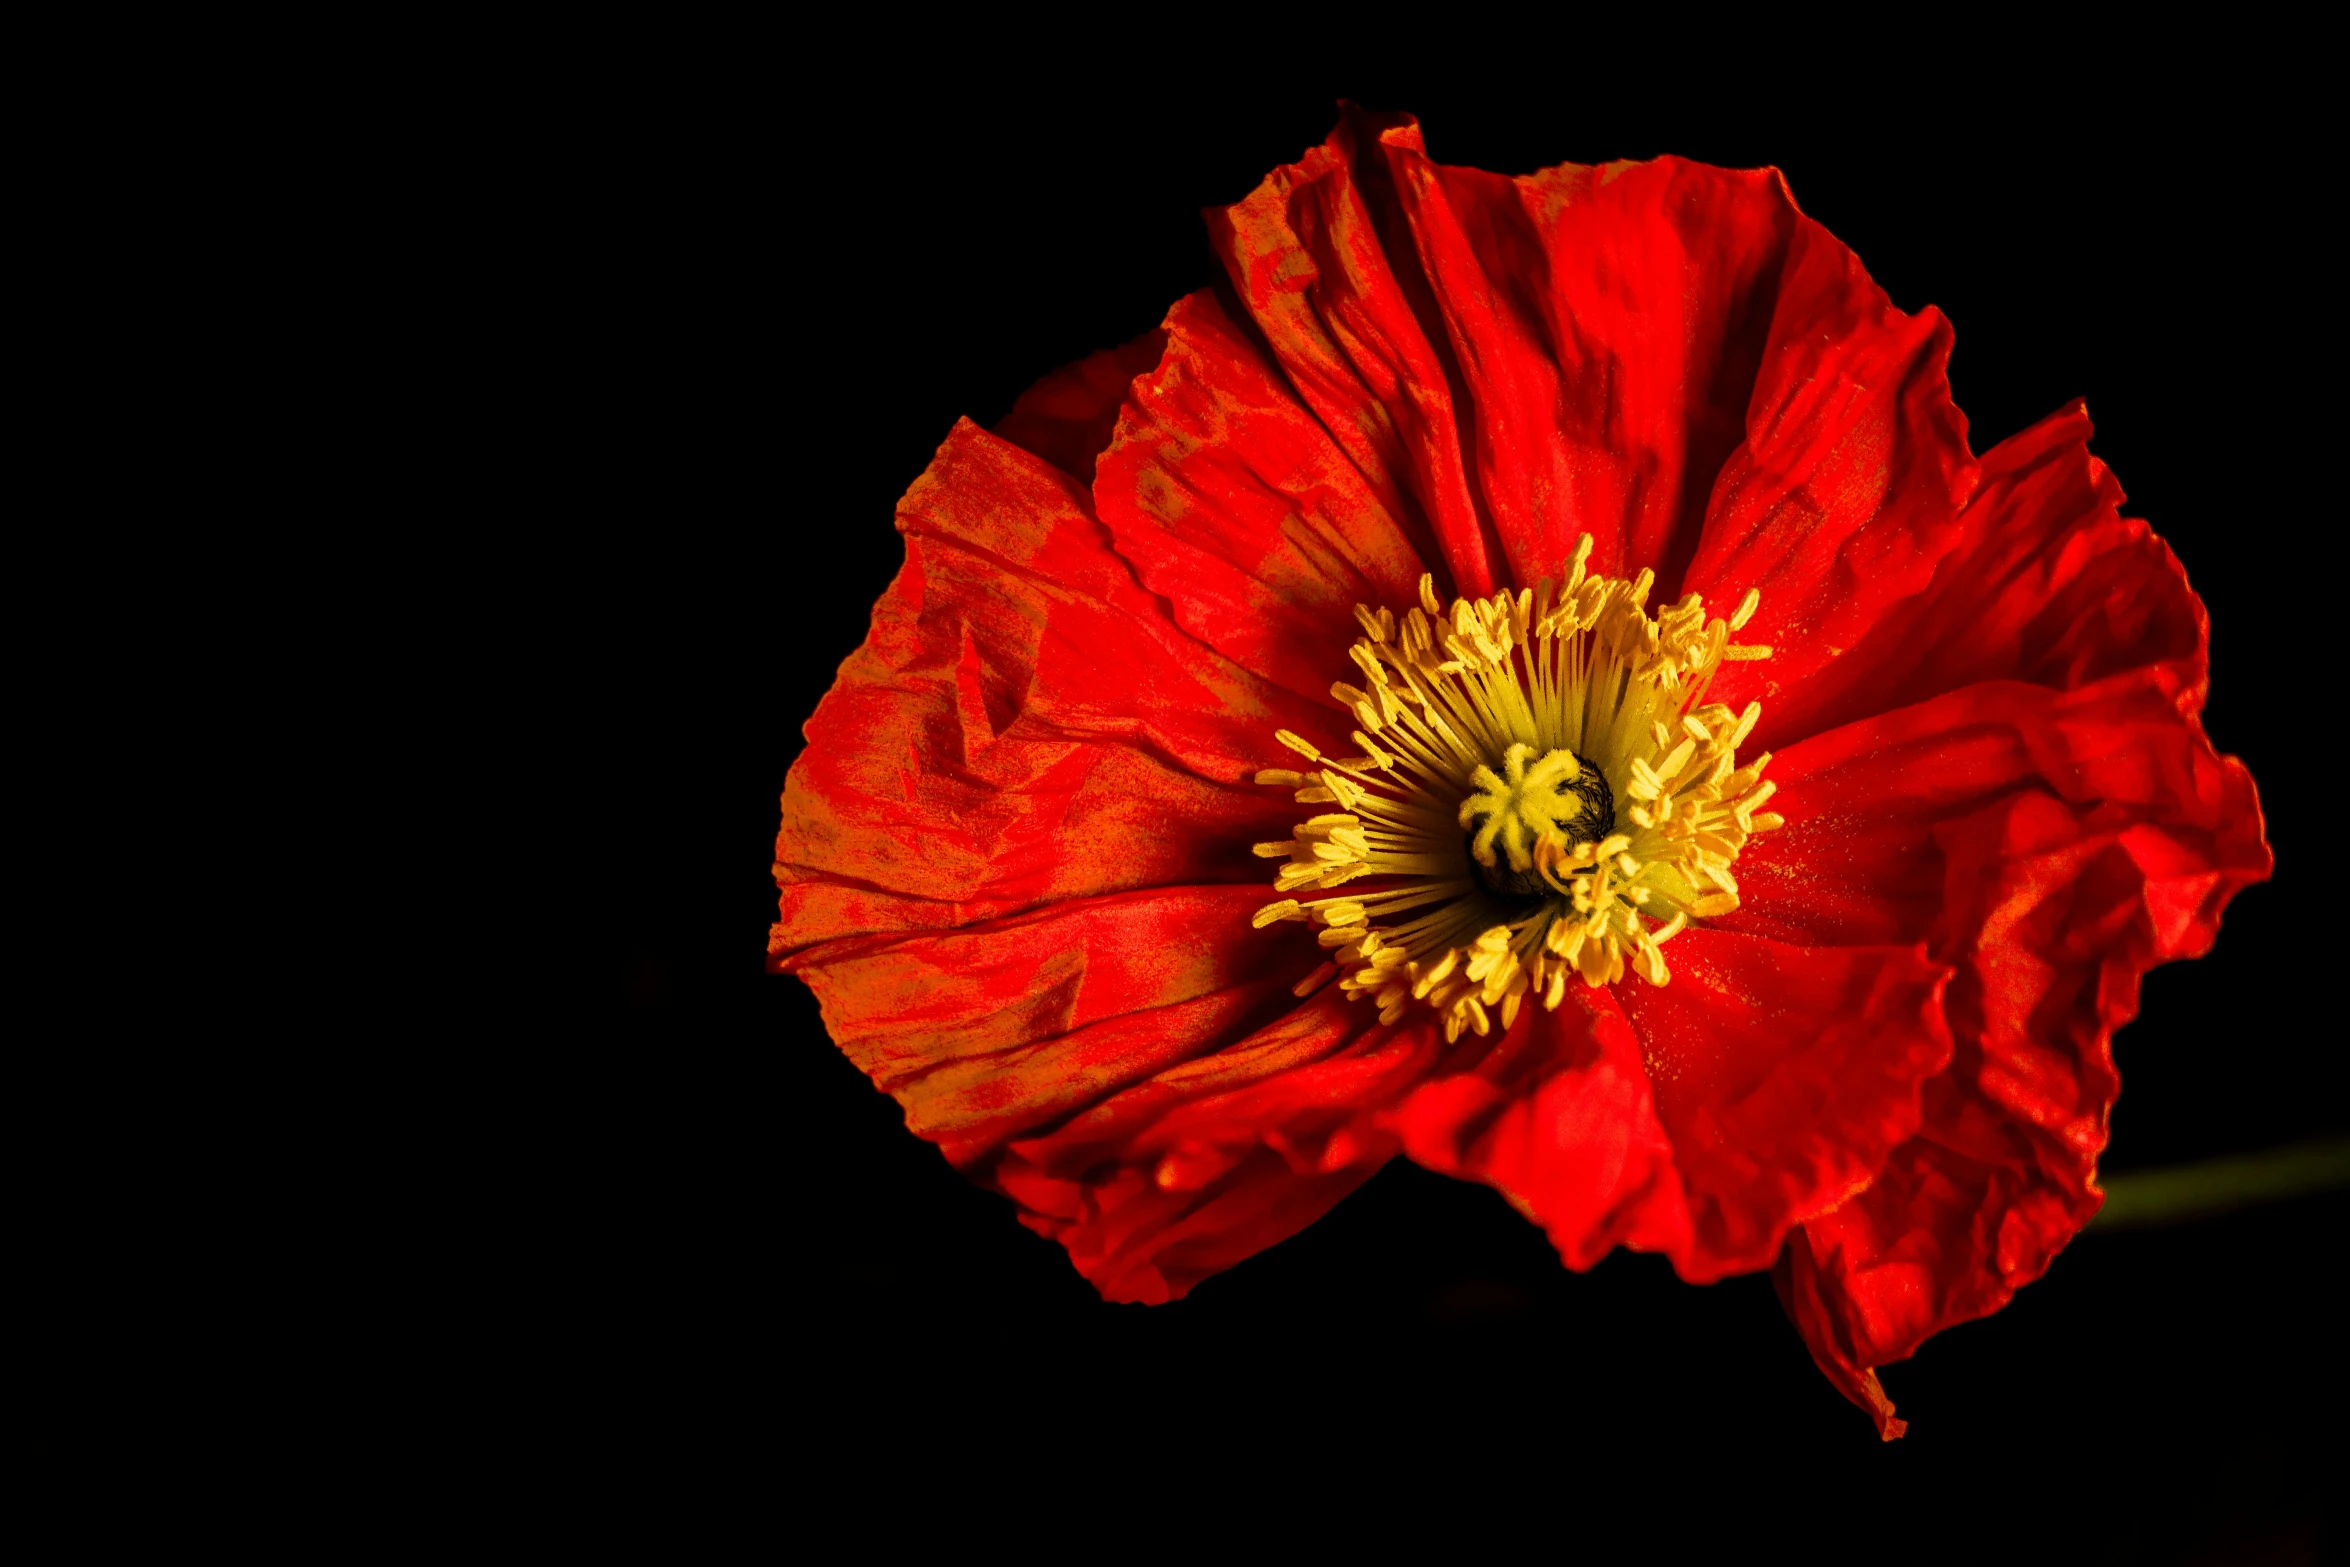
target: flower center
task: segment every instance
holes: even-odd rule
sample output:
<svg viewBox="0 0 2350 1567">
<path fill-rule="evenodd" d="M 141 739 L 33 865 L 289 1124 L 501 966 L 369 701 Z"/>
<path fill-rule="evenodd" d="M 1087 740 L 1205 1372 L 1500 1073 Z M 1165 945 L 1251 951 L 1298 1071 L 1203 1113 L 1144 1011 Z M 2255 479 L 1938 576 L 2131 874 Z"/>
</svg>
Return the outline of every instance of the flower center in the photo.
<svg viewBox="0 0 2350 1567">
<path fill-rule="evenodd" d="M 1521 742 L 1511 744 L 1504 756 L 1505 777 L 1497 777 L 1490 767 L 1478 766 L 1471 775 L 1476 790 L 1461 803 L 1459 818 L 1467 838 L 1472 869 L 1479 883 L 1497 896 L 1520 899 L 1543 896 L 1549 889 L 1532 866 L 1533 850 L 1545 834 L 1559 832 L 1570 841 L 1594 841 L 1613 831 L 1615 815 L 1612 791 L 1598 768 L 1569 749 L 1554 750 L 1533 761 L 1533 747 Z"/>
<path fill-rule="evenodd" d="M 1298 802 L 1338 807 L 1296 826 L 1289 841 L 1256 845 L 1257 854 L 1285 859 L 1275 881 L 1281 894 L 1366 882 L 1343 896 L 1282 899 L 1258 911 L 1255 924 L 1307 921 L 1332 958 L 1297 988 L 1302 997 L 1336 975 L 1348 995 L 1375 998 L 1389 1024 L 1417 999 L 1436 1008 L 1452 1041 L 1466 1028 L 1485 1034 L 1496 1009 L 1506 1029 L 1528 994 L 1555 1009 L 1572 972 L 1591 986 L 1619 982 L 1628 967 L 1653 985 L 1670 981 L 1660 948 L 1692 920 L 1719 917 L 1739 906 L 1732 865 L 1750 834 L 1782 825 L 1761 807 L 1776 787 L 1761 780 L 1768 753 L 1740 767 L 1735 752 L 1760 719 L 1759 703 L 1738 714 L 1703 697 L 1720 663 L 1769 657 L 1770 649 L 1729 643 L 1760 602 L 1752 590 L 1729 619 L 1709 618 L 1695 593 L 1651 617 L 1645 609 L 1653 572 L 1628 580 L 1587 574 L 1591 537 L 1583 536 L 1564 580 L 1445 606 L 1423 576 L 1420 603 L 1403 614 L 1357 606 L 1365 634 L 1348 651 L 1368 685 L 1335 684 L 1331 691 L 1358 719 L 1359 758 L 1329 758 L 1287 730 L 1277 737 L 1315 770 L 1265 769 L 1256 781 L 1294 789 Z"/>
</svg>

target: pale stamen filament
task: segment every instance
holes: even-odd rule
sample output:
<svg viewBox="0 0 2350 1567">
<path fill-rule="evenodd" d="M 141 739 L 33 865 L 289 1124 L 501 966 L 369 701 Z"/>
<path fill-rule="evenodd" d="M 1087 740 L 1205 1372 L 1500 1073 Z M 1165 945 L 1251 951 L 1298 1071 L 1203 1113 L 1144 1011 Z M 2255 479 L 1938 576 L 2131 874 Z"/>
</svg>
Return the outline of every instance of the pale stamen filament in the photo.
<svg viewBox="0 0 2350 1567">
<path fill-rule="evenodd" d="M 1417 606 L 1355 610 L 1363 634 L 1346 652 L 1364 684 L 1335 683 L 1331 694 L 1356 717 L 1359 757 L 1331 758 L 1290 732 L 1278 736 L 1311 770 L 1264 769 L 1257 782 L 1292 789 L 1300 804 L 1332 807 L 1254 852 L 1281 861 L 1275 890 L 1333 895 L 1266 905 L 1256 924 L 1306 920 L 1332 959 L 1298 987 L 1302 996 L 1335 976 L 1346 994 L 1375 998 L 1387 1023 L 1421 999 L 1440 1013 L 1449 1039 L 1510 1024 L 1528 994 L 1555 1009 L 1571 972 L 1594 986 L 1619 981 L 1628 967 L 1652 985 L 1670 981 L 1659 948 L 1695 919 L 1719 918 L 1739 905 L 1732 865 L 1750 835 L 1782 824 L 1762 807 L 1776 787 L 1761 779 L 1768 755 L 1739 767 L 1735 751 L 1759 721 L 1758 704 L 1738 714 L 1703 699 L 1720 664 L 1768 657 L 1770 649 L 1728 641 L 1754 616 L 1760 593 L 1749 590 L 1730 619 L 1708 618 L 1697 594 L 1649 614 L 1650 571 L 1628 580 L 1589 575 L 1590 537 L 1583 537 L 1563 579 L 1447 606 L 1424 576 Z"/>
</svg>

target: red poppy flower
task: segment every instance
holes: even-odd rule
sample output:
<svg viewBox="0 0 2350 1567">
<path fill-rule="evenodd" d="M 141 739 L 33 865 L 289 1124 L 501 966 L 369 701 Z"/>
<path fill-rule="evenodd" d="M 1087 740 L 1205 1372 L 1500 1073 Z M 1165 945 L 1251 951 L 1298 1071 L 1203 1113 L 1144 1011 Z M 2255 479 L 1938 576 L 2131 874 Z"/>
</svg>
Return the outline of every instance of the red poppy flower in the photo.
<svg viewBox="0 0 2350 1567">
<path fill-rule="evenodd" d="M 1329 140 L 1209 222 L 1232 287 L 1179 300 L 1159 332 L 1047 378 L 993 434 L 961 423 L 898 509 L 907 561 L 813 719 L 784 796 L 772 962 L 814 988 L 833 1038 L 957 1167 L 1006 1195 L 1110 1300 L 1160 1302 L 1309 1224 L 1395 1154 L 1496 1187 L 1581 1270 L 1618 1245 L 1661 1252 L 1692 1282 L 1768 1267 L 1822 1370 L 1891 1437 L 1902 1430 L 1874 1372 L 1947 1325 L 1996 1310 L 2089 1220 L 2117 1080 L 2108 1046 L 2150 965 L 2207 950 L 2227 899 L 2270 869 L 2253 780 L 2204 737 L 2207 619 L 2170 550 L 2122 505 L 2077 403 L 1977 458 L 1946 386 L 1947 322 L 1894 309 L 1847 249 L 1798 211 L 1781 177 L 1666 159 L 1505 177 L 1430 163 L 1413 120 L 1349 112 Z"/>
</svg>

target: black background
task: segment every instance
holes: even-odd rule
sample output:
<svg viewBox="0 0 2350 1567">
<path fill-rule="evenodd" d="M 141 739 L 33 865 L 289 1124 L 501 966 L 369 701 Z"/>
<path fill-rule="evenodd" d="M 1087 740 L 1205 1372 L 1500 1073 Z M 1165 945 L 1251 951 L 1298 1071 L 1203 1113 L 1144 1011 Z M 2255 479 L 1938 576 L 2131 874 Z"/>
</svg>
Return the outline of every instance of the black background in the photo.
<svg viewBox="0 0 2350 1567">
<path fill-rule="evenodd" d="M 548 660 L 589 716 L 580 791 L 596 808 L 573 865 L 595 883 L 592 908 L 567 912 L 592 1017 L 552 1070 L 580 1092 L 544 1193 L 547 1229 L 576 1231 L 567 1286 L 608 1312 L 591 1384 L 635 1444 L 671 1452 L 713 1505 L 796 1484 L 778 1539 L 825 1518 L 970 1544 L 1045 1549 L 1094 1502 L 1124 1521 L 1085 1549 L 1214 1544 L 1221 1520 L 1264 1507 L 1303 1529 L 1432 1513 L 1472 1541 L 1532 1523 L 1565 1547 L 1610 1515 L 1672 1543 L 1715 1532 L 1834 1560 L 2313 1561 L 2338 1513 L 2343 1367 L 2330 1265 L 2346 1212 L 2332 1197 L 2172 1229 L 2084 1236 L 1998 1317 L 1952 1330 L 1884 1377 L 1912 1433 L 1888 1446 L 1817 1374 L 1763 1278 L 1689 1288 L 1659 1259 L 1619 1254 L 1577 1277 L 1491 1192 L 1395 1164 L 1310 1230 L 1162 1308 L 1108 1307 L 998 1198 L 966 1186 L 829 1044 L 805 988 L 761 971 L 777 796 L 809 715 L 901 558 L 892 506 L 961 414 L 989 424 L 1040 374 L 1143 331 L 1214 273 L 1196 209 L 1233 200 L 1329 130 L 1337 96 L 1420 113 L 1435 158 L 1505 171 L 1671 151 L 1735 167 L 1771 163 L 1904 308 L 1942 307 L 1958 332 L 1952 378 L 1979 451 L 2083 394 L 2102 455 L 2184 562 L 2214 621 L 2210 734 L 2259 779 L 2280 871 L 2238 899 L 2210 959 L 2155 971 L 2125 1032 L 2109 1172 L 2261 1147 L 2346 1126 L 2340 1026 L 2303 1023 L 2299 997 L 2332 968 L 2308 889 L 2320 875 L 2324 735 L 2307 693 L 2329 678 L 2333 436 L 2307 366 L 2340 350 L 2330 226 L 2338 175 L 2291 88 L 2221 103 L 2190 69 L 2132 84 L 1891 74 L 1858 98 L 1774 71 L 1696 83 L 1574 86 L 1523 60 L 1511 72 L 1289 73 L 1254 93 L 1189 97 L 1157 79 L 1089 88 L 987 73 L 825 93 L 816 64 L 798 82 L 598 88 L 521 130 L 490 162 L 481 225 L 533 237 L 506 288 L 522 314 L 562 298 L 541 365 L 570 426 L 548 463 L 560 554 L 577 565 L 566 644 Z"/>
</svg>

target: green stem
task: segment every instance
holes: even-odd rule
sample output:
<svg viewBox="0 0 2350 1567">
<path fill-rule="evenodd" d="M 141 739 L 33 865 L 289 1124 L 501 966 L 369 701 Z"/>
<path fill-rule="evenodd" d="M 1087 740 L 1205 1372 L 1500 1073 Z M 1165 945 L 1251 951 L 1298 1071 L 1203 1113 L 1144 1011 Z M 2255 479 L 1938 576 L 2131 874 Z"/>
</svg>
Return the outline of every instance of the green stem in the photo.
<svg viewBox="0 0 2350 1567">
<path fill-rule="evenodd" d="M 2350 1187 L 2350 1138 L 2336 1137 L 2289 1145 L 2259 1153 L 2108 1177 L 2102 1182 L 2107 1197 L 2090 1228 L 2105 1229 L 2151 1226 L 2187 1221 L 2250 1205 Z"/>
</svg>

